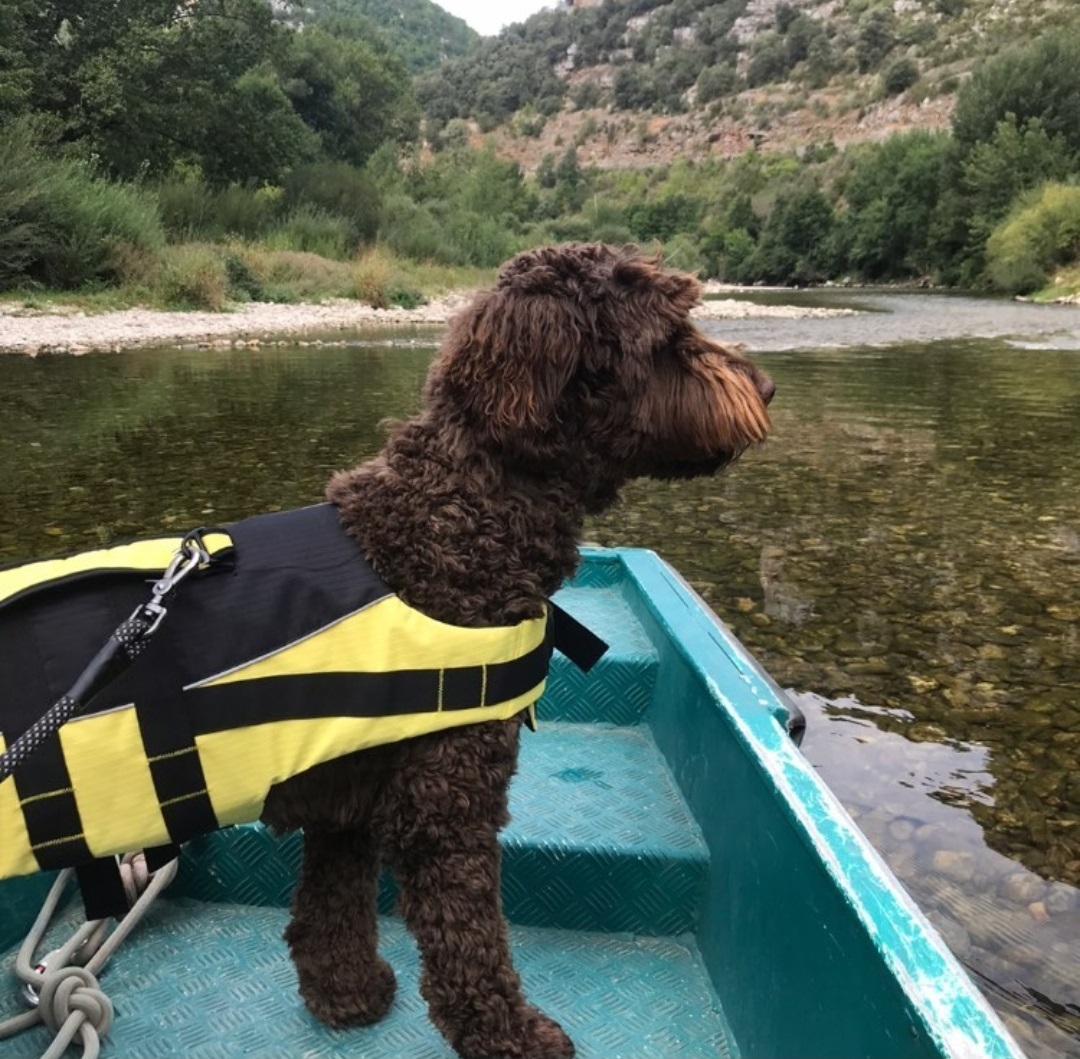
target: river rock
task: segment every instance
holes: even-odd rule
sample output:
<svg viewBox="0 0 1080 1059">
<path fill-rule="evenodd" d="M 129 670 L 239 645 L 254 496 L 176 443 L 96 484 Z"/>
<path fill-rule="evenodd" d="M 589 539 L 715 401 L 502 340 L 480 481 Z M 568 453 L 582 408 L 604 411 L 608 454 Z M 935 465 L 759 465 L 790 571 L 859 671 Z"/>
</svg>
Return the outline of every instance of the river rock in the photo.
<svg viewBox="0 0 1080 1059">
<path fill-rule="evenodd" d="M 932 860 L 933 869 L 941 874 L 957 882 L 967 882 L 971 880 L 975 871 L 975 856 L 970 852 L 953 851 L 945 849 L 936 851 Z"/>
<path fill-rule="evenodd" d="M 1080 891 L 1066 884 L 1054 882 L 1048 887 L 1044 902 L 1046 910 L 1051 914 L 1058 915 L 1074 911 L 1080 904 Z"/>
<path fill-rule="evenodd" d="M 1026 906 L 1042 900 L 1047 892 L 1047 885 L 1042 879 L 1030 872 L 1021 871 L 1007 875 L 1002 882 L 999 889 L 1001 896 L 1014 903 Z"/>
<path fill-rule="evenodd" d="M 927 823 L 917 828 L 913 836 L 916 844 L 927 850 L 943 850 L 950 844 L 950 837 L 946 829 L 939 824 L 933 823 Z"/>
<path fill-rule="evenodd" d="M 944 912 L 932 909 L 927 912 L 928 918 L 951 950 L 958 958 L 965 958 L 971 949 L 971 939 L 967 930 L 951 916 Z"/>
</svg>

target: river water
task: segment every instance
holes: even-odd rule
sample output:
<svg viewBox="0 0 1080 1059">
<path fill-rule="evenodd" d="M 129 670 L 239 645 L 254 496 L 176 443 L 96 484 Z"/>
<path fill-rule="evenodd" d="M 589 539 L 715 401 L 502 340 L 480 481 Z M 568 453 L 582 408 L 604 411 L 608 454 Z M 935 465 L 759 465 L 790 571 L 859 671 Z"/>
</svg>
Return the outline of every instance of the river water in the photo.
<svg viewBox="0 0 1080 1059">
<path fill-rule="evenodd" d="M 800 704 L 811 722 L 803 749 L 987 993 L 1032 1057 L 1080 1056 L 1080 379 L 1080 310 L 927 295 L 815 292 L 753 295 L 760 300 L 849 305 L 868 310 L 857 316 L 807 320 L 751 319 L 707 324 L 717 335 L 744 342 L 777 381 L 773 437 L 722 478 L 701 483 L 634 483 L 620 508 L 588 526 L 591 541 L 652 547 L 671 560 Z M 365 335 L 335 346 L 223 351 L 143 351 L 82 357 L 0 358 L 0 564 L 317 500 L 328 473 L 377 451 L 381 419 L 414 410 L 436 331 Z"/>
</svg>

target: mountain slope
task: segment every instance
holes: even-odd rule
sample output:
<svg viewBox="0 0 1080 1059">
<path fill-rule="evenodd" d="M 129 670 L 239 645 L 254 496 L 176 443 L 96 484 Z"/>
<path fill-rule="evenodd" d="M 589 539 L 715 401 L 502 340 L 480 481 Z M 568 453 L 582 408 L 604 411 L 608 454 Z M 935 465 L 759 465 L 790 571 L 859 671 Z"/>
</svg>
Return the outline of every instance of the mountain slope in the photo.
<svg viewBox="0 0 1080 1059">
<path fill-rule="evenodd" d="M 738 154 L 751 145 L 785 148 L 876 139 L 908 127 L 946 127 L 958 87 L 977 61 L 1008 44 L 1076 18 L 1066 0 L 624 0 L 579 6 L 544 12 L 475 45 L 465 59 L 449 62 L 419 80 L 418 93 L 427 118 L 428 136 L 437 140 L 453 118 L 466 119 L 483 133 L 493 132 L 500 151 L 514 155 L 531 170 L 546 153 L 573 142 L 583 162 L 608 166 L 653 164 L 680 155 Z"/>
</svg>

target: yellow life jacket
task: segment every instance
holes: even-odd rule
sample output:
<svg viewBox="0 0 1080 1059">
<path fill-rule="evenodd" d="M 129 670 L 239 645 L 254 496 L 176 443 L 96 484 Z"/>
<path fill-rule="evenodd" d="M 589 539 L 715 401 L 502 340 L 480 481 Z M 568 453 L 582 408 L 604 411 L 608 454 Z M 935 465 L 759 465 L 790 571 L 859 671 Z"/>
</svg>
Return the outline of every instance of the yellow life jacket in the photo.
<svg viewBox="0 0 1080 1059">
<path fill-rule="evenodd" d="M 169 616 L 133 665 L 0 784 L 0 878 L 89 862 L 131 850 L 173 846 L 221 826 L 257 819 L 270 787 L 317 764 L 369 747 L 480 721 L 506 720 L 533 705 L 543 692 L 553 643 L 546 617 L 498 628 L 461 628 L 437 621 L 408 606 L 381 581 L 339 524 L 336 508 L 326 504 L 247 520 L 204 537 L 214 559 L 208 572 L 188 580 L 169 603 Z M 65 691 L 116 626 L 148 595 L 147 582 L 160 575 L 179 543 L 178 537 L 143 541 L 0 571 L 0 751 L 22 733 Z"/>
</svg>

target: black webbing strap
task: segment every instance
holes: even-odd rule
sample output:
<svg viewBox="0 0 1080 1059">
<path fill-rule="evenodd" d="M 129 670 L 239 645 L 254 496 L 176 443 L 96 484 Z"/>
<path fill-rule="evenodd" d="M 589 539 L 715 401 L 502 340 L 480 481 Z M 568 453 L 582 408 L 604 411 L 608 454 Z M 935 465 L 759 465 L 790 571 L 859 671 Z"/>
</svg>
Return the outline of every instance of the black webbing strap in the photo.
<svg viewBox="0 0 1080 1059">
<path fill-rule="evenodd" d="M 195 735 L 274 722 L 315 719 L 327 716 L 380 717 L 413 713 L 464 710 L 505 702 L 528 693 L 546 678 L 552 645 L 546 639 L 522 657 L 505 662 L 455 668 L 377 672 L 316 673 L 276 676 L 272 679 L 238 680 L 188 689 L 184 694 L 184 711 Z M 152 708 L 155 719 L 163 711 L 159 703 Z"/>
<path fill-rule="evenodd" d="M 123 917 L 130 908 L 123 884 L 118 862 L 114 856 L 94 860 L 77 866 L 75 870 L 87 920 L 92 920 Z"/>
<path fill-rule="evenodd" d="M 92 859 L 92 854 L 86 842 L 71 780 L 58 735 L 53 734 L 38 745 L 32 757 L 26 761 L 13 777 L 32 851 L 41 870 L 61 868 Z"/>
<path fill-rule="evenodd" d="M 589 672 L 610 647 L 606 642 L 553 601 L 549 601 L 553 628 L 554 646 L 565 655 L 583 672 Z"/>
<path fill-rule="evenodd" d="M 206 779 L 194 740 L 194 733 L 174 655 L 167 651 L 156 651 L 154 661 L 160 668 L 159 692 L 151 702 L 136 702 L 136 711 L 144 750 L 162 815 L 172 844 L 178 846 L 198 835 L 214 831 L 219 827 L 208 792 Z"/>
</svg>

